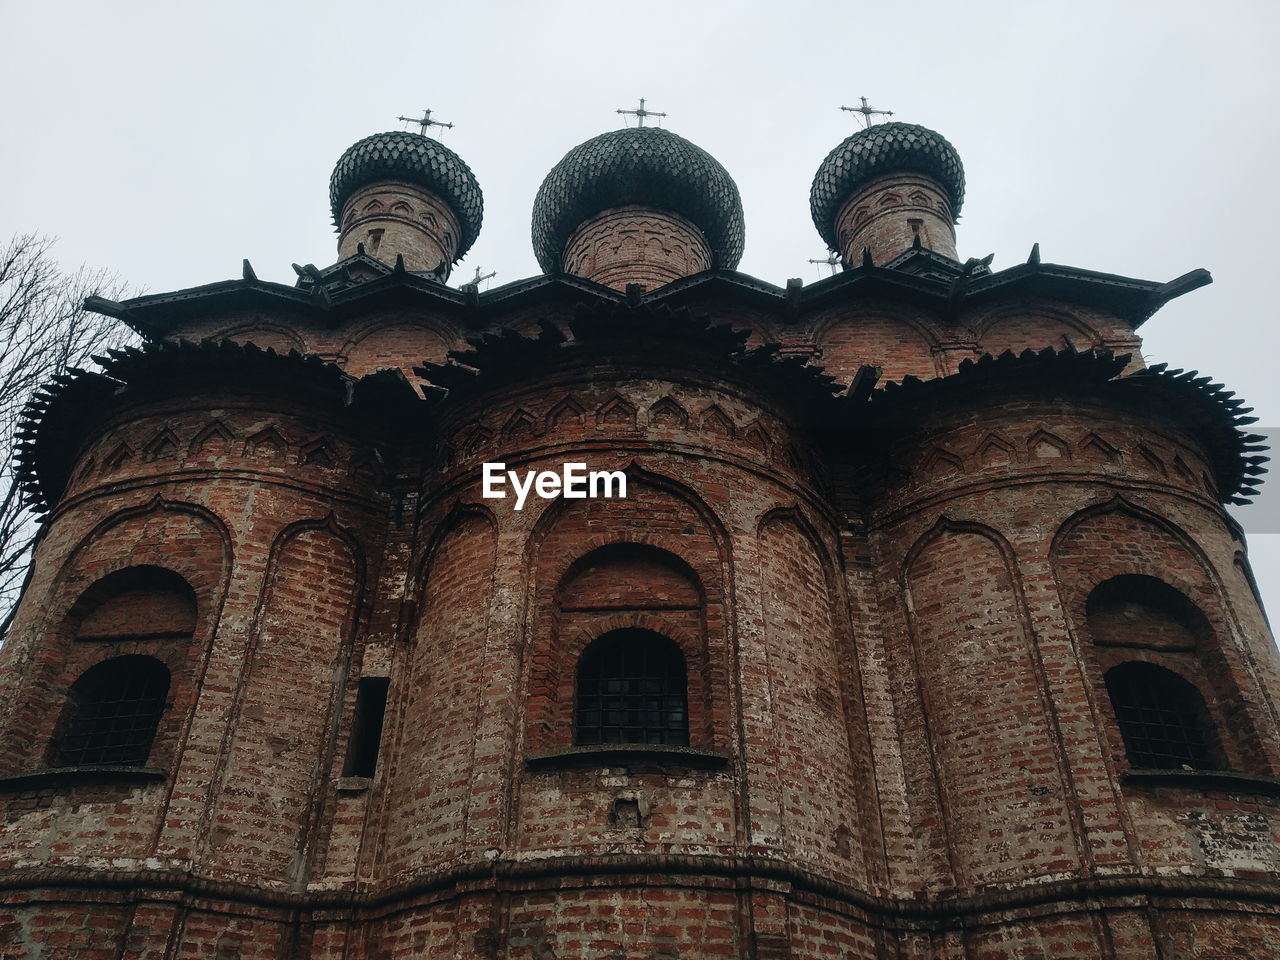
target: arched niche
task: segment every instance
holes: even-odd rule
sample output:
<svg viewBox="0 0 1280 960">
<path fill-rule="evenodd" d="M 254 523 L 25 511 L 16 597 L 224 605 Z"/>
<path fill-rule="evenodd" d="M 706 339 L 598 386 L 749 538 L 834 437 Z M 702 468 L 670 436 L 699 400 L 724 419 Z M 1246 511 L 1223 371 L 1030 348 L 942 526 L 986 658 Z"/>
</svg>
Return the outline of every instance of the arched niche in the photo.
<svg viewBox="0 0 1280 960">
<path fill-rule="evenodd" d="M 902 576 L 923 714 L 928 718 L 927 733 L 942 797 L 947 840 L 957 881 L 963 885 L 981 885 L 1015 877 L 1034 876 L 1043 866 L 1023 856 L 1027 845 L 1068 851 L 1075 847 L 1060 768 L 1043 746 L 1054 739 L 1053 720 L 1041 698 L 1043 682 L 1030 633 L 1017 559 L 1005 539 L 984 525 L 943 519 L 910 549 Z M 993 821 L 1003 827 L 997 834 L 991 830 Z"/>
<path fill-rule="evenodd" d="M 579 655 L 592 641 L 611 630 L 639 628 L 662 634 L 680 646 L 689 669 L 690 744 L 724 749 L 731 733 L 724 721 L 728 692 L 724 684 L 727 639 L 725 635 L 724 540 L 718 522 L 702 502 L 680 485 L 630 468 L 627 499 L 561 500 L 543 516 L 530 544 L 530 569 L 536 572 L 531 587 L 531 635 L 525 657 L 528 673 L 527 750 L 535 752 L 572 746 L 574 682 Z"/>
<path fill-rule="evenodd" d="M 980 353 L 997 356 L 1006 351 L 1020 353 L 1028 349 L 1038 351 L 1050 347 L 1057 349 L 1087 349 L 1097 346 L 1101 339 L 1097 331 L 1083 318 L 1067 312 L 1038 306 L 1003 308 L 983 318 L 976 326 Z"/>
<path fill-rule="evenodd" d="M 449 350 L 458 345 L 451 333 L 434 323 L 397 319 L 389 319 L 371 324 L 352 335 L 342 347 L 341 353 L 346 359 L 343 371 L 358 378 L 382 369 L 399 368 L 412 383 L 417 380 L 411 369 L 425 361 L 443 362 Z"/>
<path fill-rule="evenodd" d="M 307 353 L 307 346 L 300 332 L 277 324 L 251 324 L 231 328 L 213 335 L 214 339 L 225 339 L 244 344 L 250 343 L 264 349 L 270 349 L 279 354 L 287 354 L 292 351 Z"/>
<path fill-rule="evenodd" d="M 818 351 L 816 362 L 829 374 L 841 381 L 849 381 L 861 366 L 880 367 L 882 381 L 900 381 L 909 375 L 924 379 L 934 378 L 938 372 L 935 358 L 938 344 L 936 336 L 917 319 L 884 311 L 863 314 L 851 313 L 838 316 L 819 325 L 814 334 L 814 341 Z"/>
<path fill-rule="evenodd" d="M 1219 580 L 1200 549 L 1186 533 L 1170 521 L 1119 498 L 1085 510 L 1066 520 L 1053 540 L 1051 555 L 1060 596 L 1080 642 L 1081 652 L 1100 717 L 1111 716 L 1104 677 L 1114 666 L 1139 660 L 1172 671 L 1193 685 L 1204 699 L 1214 727 L 1221 732 L 1219 761 L 1231 769 L 1266 773 L 1266 749 L 1258 731 L 1266 728 L 1266 718 L 1254 715 L 1253 677 L 1246 659 L 1231 641 L 1231 622 L 1225 610 Z M 1117 763 L 1126 763 L 1124 747 L 1113 721 L 1099 732 Z"/>
<path fill-rule="evenodd" d="M 618 609 L 694 609 L 702 606 L 702 592 L 698 577 L 685 561 L 669 551 L 645 544 L 615 543 L 598 548 L 576 561 L 566 573 L 557 590 L 557 605 L 560 611 Z"/>
<path fill-rule="evenodd" d="M 455 855 L 467 836 L 468 810 L 500 801 L 503 791 L 481 798 L 473 794 L 476 726 L 487 686 L 496 679 L 501 683 L 514 668 L 510 660 L 489 660 L 489 621 L 498 551 L 496 526 L 486 510 L 461 508 L 445 519 L 431 541 L 417 580 L 420 592 L 418 610 L 402 666 L 394 673 L 390 715 L 399 727 L 386 765 L 397 774 L 389 781 L 386 862 L 389 873 L 440 863 Z M 494 821 L 475 821 L 473 829 L 482 832 L 498 828 Z M 511 709 L 510 704 L 496 701 L 489 705 L 496 710 Z M 486 838 L 482 846 L 497 842 Z"/>
</svg>

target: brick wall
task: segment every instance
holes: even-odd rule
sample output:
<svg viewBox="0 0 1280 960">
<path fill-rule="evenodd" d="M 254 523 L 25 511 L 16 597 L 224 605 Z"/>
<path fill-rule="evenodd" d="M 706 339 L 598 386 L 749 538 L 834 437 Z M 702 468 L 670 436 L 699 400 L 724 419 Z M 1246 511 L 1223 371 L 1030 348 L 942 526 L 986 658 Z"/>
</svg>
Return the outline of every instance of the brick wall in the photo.
<svg viewBox="0 0 1280 960">
<path fill-rule="evenodd" d="M 566 243 L 563 258 L 563 271 L 620 290 L 632 283 L 643 284 L 648 290 L 654 290 L 674 280 L 709 269 L 713 264 L 713 255 L 700 229 L 690 221 L 676 214 L 647 207 L 630 205 L 606 210 L 580 225 Z"/>
<path fill-rule="evenodd" d="M 873 263 L 883 265 L 918 242 L 923 247 L 953 259 L 957 258 L 950 200 L 937 182 L 927 175 L 899 174 L 876 178 L 847 199 L 836 216 L 835 229 L 845 264 L 861 264 L 864 249 L 870 249 Z"/>
<path fill-rule="evenodd" d="M 151 759 L 163 780 L 39 782 L 0 794 L 0 866 L 7 871 L 0 931 L 26 940 L 28 956 L 405 958 L 648 957 L 1064 958 L 1263 955 L 1280 950 L 1274 912 L 1280 801 L 1240 780 L 1201 785 L 1132 780 L 1101 678 L 1114 657 L 1159 660 L 1196 680 L 1217 717 L 1235 773 L 1277 775 L 1276 652 L 1247 576 L 1241 540 L 1216 503 L 1206 451 L 1153 410 L 1117 409 L 1082 390 L 1048 399 L 1011 392 L 959 401 L 884 437 L 847 438 L 827 448 L 794 423 L 785 401 L 714 365 L 630 356 L 559 362 L 469 400 L 446 403 L 431 424 L 362 424 L 286 391 L 160 396 L 113 413 L 85 446 L 64 500 L 52 514 L 13 634 L 0 653 L 0 774 L 30 773 L 47 755 L 70 684 L 95 661 L 124 652 L 157 656 L 175 678 Z M 872 301 L 793 318 L 715 301 L 707 309 L 847 377 L 863 362 L 884 366 L 886 379 L 941 376 L 981 350 L 1052 343 L 1068 327 L 1102 346 L 1124 342 L 1120 322 L 1086 310 L 1014 304 L 950 322 L 915 309 Z M 573 753 L 577 657 L 595 637 L 626 626 L 654 630 L 678 644 L 688 664 L 691 755 Z M 186 331 L 270 335 L 342 361 L 353 372 L 441 359 L 469 330 L 459 317 L 388 312 L 321 327 L 233 315 Z M 489 459 L 523 471 L 576 460 L 629 474 L 626 501 L 484 500 L 478 465 Z M 390 698 L 375 776 L 343 778 L 360 677 L 388 677 Z M 1096 593 L 1099 583 L 1131 576 L 1159 578 L 1192 606 L 1132 608 Z M 106 591 L 104 577 L 147 566 L 173 572 L 169 585 Z M 557 303 L 485 320 L 522 330 L 570 311 Z"/>
</svg>

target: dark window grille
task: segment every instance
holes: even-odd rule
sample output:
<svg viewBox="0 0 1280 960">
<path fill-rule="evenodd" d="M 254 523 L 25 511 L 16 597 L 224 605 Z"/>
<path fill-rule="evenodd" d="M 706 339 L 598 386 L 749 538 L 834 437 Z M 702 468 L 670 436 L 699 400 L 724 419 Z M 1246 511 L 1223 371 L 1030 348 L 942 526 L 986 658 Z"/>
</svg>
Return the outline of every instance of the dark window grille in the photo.
<svg viewBox="0 0 1280 960">
<path fill-rule="evenodd" d="M 1194 686 L 1171 671 L 1146 663 L 1127 663 L 1114 668 L 1107 673 L 1105 680 L 1130 762 L 1135 768 L 1158 769 L 1213 769 L 1205 707 Z"/>
<path fill-rule="evenodd" d="M 616 631 L 594 641 L 582 655 L 578 668 L 576 738 L 578 744 L 636 743 L 685 746 L 689 743 L 686 666 L 683 655 L 674 642 L 657 634 L 637 629 Z"/>
<path fill-rule="evenodd" d="M 156 659 L 143 656 L 124 656 L 100 663 L 86 671 L 72 687 L 72 713 L 54 762 L 58 766 L 85 765 L 139 766 L 146 763 L 165 704 L 170 680 L 168 669 Z"/>
</svg>

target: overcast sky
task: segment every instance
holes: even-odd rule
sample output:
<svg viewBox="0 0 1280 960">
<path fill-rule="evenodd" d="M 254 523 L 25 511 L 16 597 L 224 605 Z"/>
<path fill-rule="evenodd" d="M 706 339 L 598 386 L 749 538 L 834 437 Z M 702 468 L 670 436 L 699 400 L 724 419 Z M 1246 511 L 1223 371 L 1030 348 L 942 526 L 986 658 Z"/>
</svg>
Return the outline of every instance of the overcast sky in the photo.
<svg viewBox="0 0 1280 960">
<path fill-rule="evenodd" d="M 290 262 L 325 264 L 336 258 L 326 189 L 332 165 L 349 144 L 428 107 L 457 126 L 440 137 L 474 169 L 486 197 L 484 230 L 452 282 L 495 269 L 500 284 L 538 273 L 528 234 L 532 199 L 543 176 L 570 147 L 620 123 L 614 111 L 644 96 L 670 128 L 715 154 L 740 184 L 748 238 L 740 269 L 775 284 L 823 275 L 806 261 L 826 254 L 807 212 L 810 178 L 829 149 L 855 129 L 855 118 L 837 109 L 864 95 L 899 119 L 931 126 L 952 141 L 964 161 L 968 187 L 957 238 L 961 257 L 995 254 L 995 270 L 1019 263 L 1039 240 L 1044 260 L 1164 282 L 1199 265 L 1211 269 L 1216 283 L 1172 303 L 1143 327 L 1146 357 L 1209 372 L 1252 402 L 1263 427 L 1280 425 L 1273 245 L 1280 222 L 1278 146 L 1280 4 L 1273 2 L 1038 2 L 784 3 L 651 0 L 642 4 L 567 2 L 481 3 L 385 2 L 35 3 L 3 0 L 4 151 L 0 151 L 0 235 L 33 230 L 57 236 L 62 261 L 108 267 L 153 294 L 238 276 L 245 256 L 264 279 L 293 282 Z M 1254 533 L 1250 542 L 1255 569 L 1273 613 L 1280 611 L 1280 533 Z M 1263 504 L 1238 513 L 1247 528 L 1280 527 L 1256 518 L 1280 512 Z"/>
</svg>

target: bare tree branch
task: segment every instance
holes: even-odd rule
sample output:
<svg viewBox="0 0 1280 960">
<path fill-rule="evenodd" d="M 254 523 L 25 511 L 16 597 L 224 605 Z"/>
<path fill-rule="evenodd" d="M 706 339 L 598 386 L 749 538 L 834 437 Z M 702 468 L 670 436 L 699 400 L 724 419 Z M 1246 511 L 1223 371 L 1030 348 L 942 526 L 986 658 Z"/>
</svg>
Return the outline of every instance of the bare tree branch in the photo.
<svg viewBox="0 0 1280 960">
<path fill-rule="evenodd" d="M 133 341 L 133 334 L 115 320 L 84 311 L 84 297 L 94 294 L 117 300 L 127 295 L 124 283 L 112 272 L 83 267 L 68 273 L 59 266 L 52 253 L 53 239 L 28 234 L 16 236 L 0 247 L 0 639 L 6 633 L 24 581 L 38 525 L 18 494 L 15 471 L 16 431 L 23 409 L 38 388 L 67 367 L 92 365 L 91 355 Z"/>
</svg>

